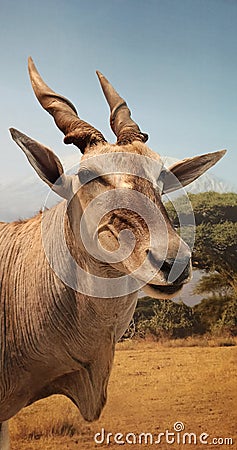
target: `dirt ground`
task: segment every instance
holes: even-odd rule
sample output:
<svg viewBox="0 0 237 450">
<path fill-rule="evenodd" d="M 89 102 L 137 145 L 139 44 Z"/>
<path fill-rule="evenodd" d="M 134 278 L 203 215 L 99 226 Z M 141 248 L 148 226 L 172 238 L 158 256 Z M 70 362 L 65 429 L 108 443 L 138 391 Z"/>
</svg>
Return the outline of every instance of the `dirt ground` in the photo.
<svg viewBox="0 0 237 450">
<path fill-rule="evenodd" d="M 38 402 L 19 413 L 10 423 L 12 450 L 58 450 L 70 449 L 74 450 L 113 449 L 121 447 L 125 449 L 159 449 L 192 450 L 206 448 L 205 440 L 209 450 L 224 448 L 237 449 L 237 347 L 226 346 L 220 347 L 171 347 L 153 342 L 133 342 L 119 343 L 109 386 L 108 402 L 99 421 L 92 424 L 86 423 L 81 417 L 74 405 L 64 397 L 56 396 Z M 97 444 L 93 436 L 97 433 Z M 152 433 L 145 436 L 140 433 Z M 225 437 L 233 440 L 226 441 Z M 192 443 L 188 443 L 190 438 Z"/>
</svg>

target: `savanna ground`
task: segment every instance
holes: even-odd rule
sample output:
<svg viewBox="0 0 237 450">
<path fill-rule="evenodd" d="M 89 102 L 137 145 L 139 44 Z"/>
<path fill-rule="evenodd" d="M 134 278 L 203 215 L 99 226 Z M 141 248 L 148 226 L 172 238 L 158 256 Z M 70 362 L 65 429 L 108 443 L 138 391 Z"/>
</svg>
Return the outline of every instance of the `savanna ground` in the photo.
<svg viewBox="0 0 237 450">
<path fill-rule="evenodd" d="M 192 450 L 206 448 L 205 444 L 182 444 L 183 432 L 195 433 L 198 437 L 202 432 L 209 434 L 208 449 L 225 448 L 237 449 L 237 346 L 229 346 L 230 342 L 225 341 L 219 342 L 199 340 L 198 345 L 191 339 L 186 340 L 160 343 L 152 342 L 126 341 L 118 345 L 113 369 L 109 384 L 108 401 L 99 421 L 91 424 L 84 421 L 74 405 L 64 397 L 56 396 L 40 401 L 25 409 L 10 421 L 10 428 L 13 450 L 62 450 L 66 449 L 79 450 L 118 448 L 122 445 L 115 443 L 113 437 L 111 444 L 96 444 L 93 436 L 104 428 L 107 433 L 123 433 L 123 437 L 117 438 L 121 440 L 126 439 L 126 433 L 138 434 L 148 432 L 153 433 L 156 440 L 158 434 L 167 430 L 174 433 L 174 424 L 181 421 L 186 429 L 180 433 L 181 443 L 177 443 L 178 432 L 175 432 L 176 443 L 172 445 L 162 440 L 160 444 L 133 444 L 125 443 L 123 449 L 146 449 L 159 448 L 163 450 L 172 449 Z M 234 439 L 232 445 L 211 444 L 214 437 Z M 127 437 L 132 442 L 133 435 Z"/>
</svg>

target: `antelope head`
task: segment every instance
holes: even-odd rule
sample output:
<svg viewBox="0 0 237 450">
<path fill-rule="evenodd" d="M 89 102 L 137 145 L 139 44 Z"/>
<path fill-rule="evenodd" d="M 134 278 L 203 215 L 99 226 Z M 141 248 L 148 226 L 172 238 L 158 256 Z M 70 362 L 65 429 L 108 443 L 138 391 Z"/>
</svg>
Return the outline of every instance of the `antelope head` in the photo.
<svg viewBox="0 0 237 450">
<path fill-rule="evenodd" d="M 73 144 L 79 148 L 82 154 L 79 171 L 73 176 L 66 175 L 58 158 L 51 150 L 15 129 L 11 129 L 12 137 L 23 150 L 37 173 L 51 188 L 68 201 L 68 215 L 76 242 L 88 252 L 88 258 L 98 263 L 98 267 L 106 267 L 109 274 L 118 278 L 126 274 L 130 276 L 138 282 L 138 286 L 154 298 L 170 298 L 176 295 L 191 276 L 191 250 L 173 228 L 161 199 L 162 194 L 173 191 L 192 182 L 218 161 L 224 155 L 225 150 L 185 159 L 173 165 L 168 169 L 164 168 L 160 156 L 145 145 L 149 135 L 142 132 L 136 123 L 132 120 L 130 111 L 126 103 L 102 74 L 97 72 L 102 89 L 110 108 L 110 123 L 118 141 L 114 144 L 108 144 L 102 133 L 86 122 L 80 119 L 74 106 L 69 100 L 50 89 L 41 78 L 31 58 L 29 58 L 29 70 L 32 87 L 39 102 L 53 117 L 57 126 L 65 135 L 64 140 L 65 144 Z"/>
</svg>

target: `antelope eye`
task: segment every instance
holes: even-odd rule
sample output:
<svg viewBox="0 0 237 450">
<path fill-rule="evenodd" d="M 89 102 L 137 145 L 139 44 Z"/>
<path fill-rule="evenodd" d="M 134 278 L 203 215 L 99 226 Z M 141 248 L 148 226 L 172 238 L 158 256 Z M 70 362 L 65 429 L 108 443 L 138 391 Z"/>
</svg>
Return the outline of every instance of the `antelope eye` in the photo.
<svg viewBox="0 0 237 450">
<path fill-rule="evenodd" d="M 79 180 L 82 185 L 88 183 L 94 179 L 98 178 L 99 176 L 95 171 L 85 168 L 83 168 L 79 170 L 78 175 Z"/>
</svg>

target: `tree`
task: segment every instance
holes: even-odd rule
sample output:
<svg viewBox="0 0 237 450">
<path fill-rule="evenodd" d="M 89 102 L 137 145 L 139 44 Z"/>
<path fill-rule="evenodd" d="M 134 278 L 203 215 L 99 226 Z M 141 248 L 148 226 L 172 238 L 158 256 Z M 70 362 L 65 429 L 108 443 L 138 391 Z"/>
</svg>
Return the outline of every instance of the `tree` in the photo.
<svg viewBox="0 0 237 450">
<path fill-rule="evenodd" d="M 237 223 L 227 222 L 214 225 L 212 224 L 201 224 L 197 227 L 195 245 L 193 255 L 193 265 L 199 268 L 208 270 L 216 271 L 224 277 L 233 288 L 237 292 Z"/>
<path fill-rule="evenodd" d="M 199 333 L 203 334 L 204 333 L 211 332 L 216 325 L 221 319 L 226 307 L 226 299 L 213 295 L 210 297 L 203 298 L 201 302 L 193 307 L 194 313 L 196 317 L 198 324 L 198 329 Z"/>
<path fill-rule="evenodd" d="M 193 253 L 193 266 L 202 269 L 216 271 L 231 285 L 237 295 L 237 194 L 232 193 L 220 194 L 213 192 L 207 192 L 200 194 L 189 194 L 189 199 L 192 205 L 196 223 L 196 230 L 195 243 Z M 187 223 L 189 219 L 190 211 L 188 213 L 184 196 L 175 201 L 179 206 L 179 216 Z M 171 202 L 165 206 L 176 228 L 180 225 L 177 214 Z M 188 239 L 189 230 L 187 226 L 186 234 Z"/>
<path fill-rule="evenodd" d="M 237 298 L 233 298 L 224 306 L 226 306 L 221 318 L 218 324 L 220 329 L 223 331 L 226 331 L 231 334 L 236 336 L 237 334 Z"/>
<path fill-rule="evenodd" d="M 196 225 L 200 225 L 202 223 L 211 223 L 213 224 L 222 223 L 226 221 L 235 223 L 237 220 L 237 194 L 233 193 L 224 193 L 222 194 L 211 191 L 198 194 L 187 194 L 192 206 L 195 216 Z M 169 215 L 175 226 L 179 226 L 178 218 L 173 203 L 177 204 L 178 206 L 180 217 L 189 215 L 191 213 L 187 208 L 186 196 L 181 196 L 173 202 L 166 203 L 166 208 Z"/>
<path fill-rule="evenodd" d="M 201 294 L 209 294 L 198 305 L 194 306 L 194 311 L 200 326 L 200 332 L 211 332 L 215 334 L 227 334 L 235 335 L 237 332 L 237 300 L 233 289 L 229 282 L 228 278 L 223 276 L 216 272 L 212 272 L 203 276 L 197 284 L 194 290 L 194 293 Z"/>
<path fill-rule="evenodd" d="M 196 285 L 193 291 L 194 294 L 208 294 L 210 293 L 216 297 L 218 297 L 224 299 L 228 297 L 232 297 L 233 295 L 233 290 L 227 278 L 221 275 L 217 272 L 210 272 L 207 274 L 203 275 L 199 281 Z"/>
</svg>

